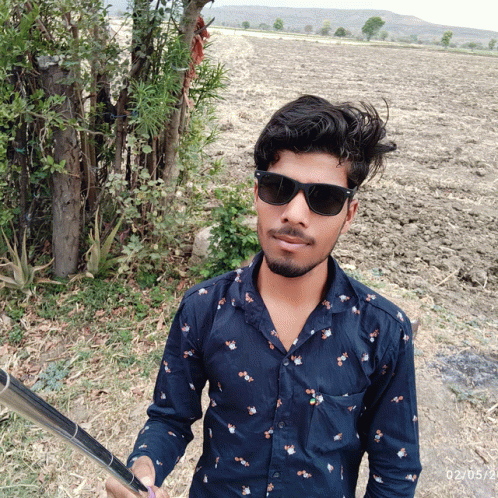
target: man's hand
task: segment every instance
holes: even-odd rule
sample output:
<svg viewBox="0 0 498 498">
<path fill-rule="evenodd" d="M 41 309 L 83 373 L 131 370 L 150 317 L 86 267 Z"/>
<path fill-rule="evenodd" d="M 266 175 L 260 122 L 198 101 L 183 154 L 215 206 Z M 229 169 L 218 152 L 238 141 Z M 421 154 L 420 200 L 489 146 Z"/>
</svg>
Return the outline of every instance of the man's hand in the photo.
<svg viewBox="0 0 498 498">
<path fill-rule="evenodd" d="M 156 498 L 169 498 L 169 495 L 165 491 L 154 486 L 155 476 L 155 472 L 153 464 L 150 458 L 146 456 L 142 456 L 137 459 L 131 468 L 132 472 L 136 475 L 145 486 L 150 486 L 155 494 Z M 137 498 L 137 495 L 131 491 L 117 480 L 111 476 L 106 482 L 107 498 Z M 140 496 L 146 498 L 148 494 L 144 493 Z"/>
</svg>

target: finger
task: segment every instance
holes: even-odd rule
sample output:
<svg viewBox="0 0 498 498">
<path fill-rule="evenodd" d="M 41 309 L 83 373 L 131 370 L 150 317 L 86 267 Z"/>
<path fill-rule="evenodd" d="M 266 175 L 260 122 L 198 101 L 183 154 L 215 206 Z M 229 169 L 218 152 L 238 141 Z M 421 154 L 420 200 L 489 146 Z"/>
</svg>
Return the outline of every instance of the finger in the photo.
<svg viewBox="0 0 498 498">
<path fill-rule="evenodd" d="M 144 485 L 149 486 L 153 486 L 155 478 L 155 472 L 153 464 L 151 459 L 146 456 L 142 456 L 136 460 L 131 468 L 132 471 L 135 475 Z"/>
<path fill-rule="evenodd" d="M 152 462 L 148 456 L 142 456 L 135 461 L 131 469 L 134 474 L 140 481 L 143 485 L 150 489 L 148 492 L 141 492 L 139 496 L 145 498 L 157 498 L 156 487 L 154 486 L 155 476 L 155 471 Z M 108 498 L 137 498 L 137 494 L 131 491 L 113 477 L 110 477 L 106 482 L 106 489 Z M 165 498 L 168 498 L 166 494 Z"/>
<path fill-rule="evenodd" d="M 128 495 L 128 490 L 118 481 L 113 477 L 111 477 L 106 480 L 105 486 L 107 494 L 107 498 L 130 498 Z"/>
<path fill-rule="evenodd" d="M 134 492 L 132 492 L 129 488 L 125 486 L 113 477 L 107 479 L 105 485 L 107 494 L 107 498 L 137 498 L 138 495 Z M 151 498 L 150 493 L 140 493 L 140 496 L 146 498 Z"/>
<path fill-rule="evenodd" d="M 148 493 L 143 493 L 142 492 L 143 496 L 147 496 L 147 498 L 158 498 L 158 496 L 156 490 L 158 489 L 154 484 L 154 477 L 149 474 L 145 475 L 141 477 L 139 476 L 140 472 L 140 468 L 136 474 L 142 484 L 148 488 Z"/>
<path fill-rule="evenodd" d="M 138 471 L 135 475 L 140 481 L 143 485 L 147 487 L 152 488 L 154 487 L 154 478 L 148 474 L 141 477 L 140 477 Z"/>
<path fill-rule="evenodd" d="M 154 485 L 153 489 L 155 493 L 155 498 L 170 498 L 169 494 L 164 490 L 156 487 Z"/>
<path fill-rule="evenodd" d="M 149 494 L 147 498 L 170 498 L 169 494 L 164 490 L 155 486 L 149 487 L 148 485 L 149 493 Z"/>
</svg>

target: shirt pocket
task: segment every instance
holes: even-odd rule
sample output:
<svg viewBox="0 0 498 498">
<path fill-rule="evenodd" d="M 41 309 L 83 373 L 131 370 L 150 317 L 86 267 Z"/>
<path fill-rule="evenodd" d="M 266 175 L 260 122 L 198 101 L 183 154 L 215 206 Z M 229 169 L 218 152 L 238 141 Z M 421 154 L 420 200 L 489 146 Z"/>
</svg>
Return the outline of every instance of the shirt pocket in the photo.
<svg viewBox="0 0 498 498">
<path fill-rule="evenodd" d="M 317 453 L 325 453 L 340 449 L 359 447 L 360 441 L 357 432 L 358 421 L 361 413 L 364 393 L 363 392 L 346 396 L 333 396 L 321 393 L 316 393 L 316 403 L 313 408 L 307 442 L 307 450 Z"/>
</svg>

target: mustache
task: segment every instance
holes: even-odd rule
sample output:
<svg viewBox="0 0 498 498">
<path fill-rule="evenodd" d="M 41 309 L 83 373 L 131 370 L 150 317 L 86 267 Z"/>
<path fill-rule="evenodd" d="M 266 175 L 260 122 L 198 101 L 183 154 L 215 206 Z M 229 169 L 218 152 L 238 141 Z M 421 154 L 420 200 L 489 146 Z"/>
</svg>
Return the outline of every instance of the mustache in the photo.
<svg viewBox="0 0 498 498">
<path fill-rule="evenodd" d="M 305 243 L 310 245 L 315 243 L 315 238 L 308 236 L 300 230 L 296 228 L 290 227 L 283 227 L 278 229 L 271 229 L 268 231 L 269 235 L 274 237 L 280 235 L 284 235 L 302 240 Z"/>
</svg>

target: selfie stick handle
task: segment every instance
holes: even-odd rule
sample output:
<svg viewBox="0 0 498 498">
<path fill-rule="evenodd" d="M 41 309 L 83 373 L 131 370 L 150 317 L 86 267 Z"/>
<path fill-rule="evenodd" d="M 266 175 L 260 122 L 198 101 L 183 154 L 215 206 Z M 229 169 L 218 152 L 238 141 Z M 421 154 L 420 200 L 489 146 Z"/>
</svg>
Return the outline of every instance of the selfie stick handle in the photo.
<svg viewBox="0 0 498 498">
<path fill-rule="evenodd" d="M 98 463 L 109 473 L 138 495 L 141 491 L 150 493 L 148 498 L 156 498 L 151 488 L 147 487 L 117 458 L 84 430 L 26 387 L 15 378 L 0 368 L 0 402 L 23 417 L 52 433 Z"/>
</svg>

